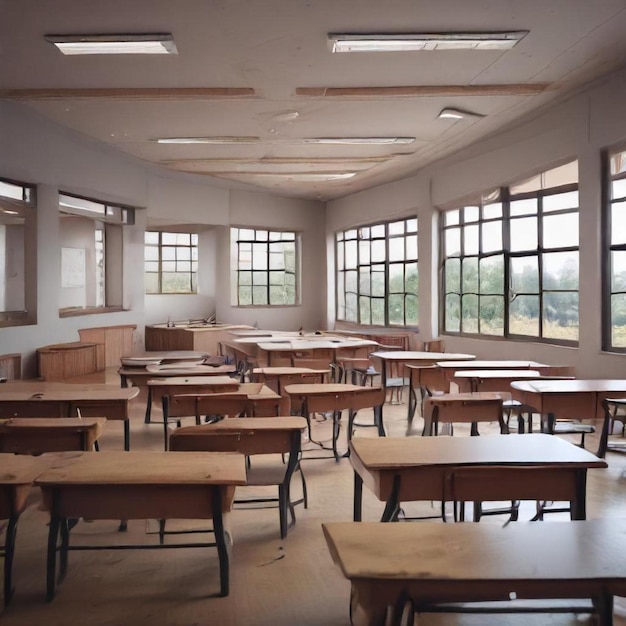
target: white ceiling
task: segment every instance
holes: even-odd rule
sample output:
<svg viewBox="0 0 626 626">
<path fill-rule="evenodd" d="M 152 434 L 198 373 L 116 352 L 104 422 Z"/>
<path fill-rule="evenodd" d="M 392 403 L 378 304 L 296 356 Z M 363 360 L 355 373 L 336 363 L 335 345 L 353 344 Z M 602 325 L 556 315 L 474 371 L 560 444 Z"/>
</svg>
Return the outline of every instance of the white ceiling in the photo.
<svg viewBox="0 0 626 626">
<path fill-rule="evenodd" d="M 129 154 L 168 168 L 226 179 L 230 186 L 254 185 L 282 195 L 305 198 L 333 199 L 402 177 L 501 128 L 626 63 L 626 0 L 182 0 L 0 0 L 0 97 L 19 101 L 50 119 Z M 509 51 L 438 51 L 332 54 L 327 44 L 328 32 L 464 32 L 528 30 L 529 34 Z M 44 34 L 151 33 L 172 33 L 178 55 L 64 56 L 44 38 Z M 417 138 L 413 144 L 398 146 L 298 145 L 298 137 L 394 136 Z M 263 139 L 256 145 L 161 145 L 154 138 L 176 136 L 257 136 Z M 297 182 L 271 173 L 351 171 L 358 173 L 350 179 L 320 182 Z M 358 95 L 298 96 L 297 88 L 367 88 Z M 484 118 L 455 121 L 436 118 L 444 106 L 480 113 Z M 380 95 L 379 87 L 436 87 L 426 95 Z M 219 97 L 225 88 L 253 90 L 253 96 Z M 522 96 L 523 89 L 534 85 L 537 93 Z M 488 95 L 475 95 L 486 86 L 493 86 Z"/>
</svg>

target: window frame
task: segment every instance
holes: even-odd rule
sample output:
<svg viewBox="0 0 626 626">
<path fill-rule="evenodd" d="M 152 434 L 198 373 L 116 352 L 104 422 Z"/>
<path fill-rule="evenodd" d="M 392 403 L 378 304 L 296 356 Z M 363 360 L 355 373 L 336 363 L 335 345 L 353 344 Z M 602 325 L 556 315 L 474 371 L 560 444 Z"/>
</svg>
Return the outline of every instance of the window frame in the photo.
<svg viewBox="0 0 626 626">
<path fill-rule="evenodd" d="M 601 237 L 602 255 L 601 264 L 602 286 L 602 351 L 617 353 L 626 353 L 626 346 L 613 346 L 613 323 L 612 296 L 617 293 L 626 294 L 626 289 L 614 292 L 612 288 L 612 251 L 626 251 L 626 243 L 618 244 L 612 244 L 612 208 L 614 202 L 626 202 L 626 194 L 617 198 L 613 198 L 612 185 L 613 180 L 626 180 L 626 170 L 614 176 L 611 173 L 610 161 L 612 156 L 618 153 L 626 152 L 626 145 L 621 144 L 604 150 L 601 155 L 602 181 L 602 226 Z"/>
<path fill-rule="evenodd" d="M 482 198 L 477 202 L 467 202 L 461 207 L 452 207 L 441 211 L 440 236 L 440 276 L 439 321 L 442 334 L 473 338 L 533 342 L 578 347 L 580 339 L 580 317 L 578 317 L 576 340 L 545 336 L 546 296 L 553 293 L 576 293 L 579 313 L 580 307 L 580 232 L 577 246 L 546 247 L 543 236 L 546 217 L 575 213 L 580 221 L 580 197 L 575 208 L 564 208 L 546 211 L 544 207 L 545 198 L 574 191 L 579 192 L 579 182 L 512 194 L 510 190 L 516 185 L 498 187 L 490 192 L 489 197 L 496 191 L 502 206 L 502 249 L 483 253 L 481 235 L 479 235 L 479 252 L 474 255 L 464 255 L 464 240 L 461 232 L 461 251 L 459 256 L 445 257 L 445 231 L 457 225 L 445 225 L 445 213 L 454 210 L 459 210 L 459 229 L 464 223 L 462 217 L 466 207 L 479 206 L 479 216 L 477 222 L 470 222 L 477 225 L 480 233 L 482 224 L 499 218 L 483 219 L 483 207 L 494 202 Z M 480 333 L 480 297 L 486 295 L 477 292 L 478 301 L 477 312 L 478 332 L 463 331 L 463 277 L 462 273 L 463 259 L 477 257 L 480 264 L 480 259 L 499 255 L 503 257 L 502 307 L 503 317 L 501 334 Z M 574 252 L 578 255 L 578 285 L 576 290 L 545 287 L 543 269 L 547 254 Z M 520 295 L 537 296 L 538 306 L 537 322 L 538 326 L 537 335 L 527 335 L 511 331 L 511 304 Z M 532 293 L 519 292 L 512 299 L 512 263 L 515 258 L 535 257 L 537 261 L 537 291 Z M 459 284 L 461 291 L 457 294 L 459 298 L 459 330 L 449 330 L 446 325 L 447 296 L 456 292 L 446 291 L 446 260 L 459 259 Z M 511 250 L 511 229 L 517 219 L 527 217 L 536 217 L 537 233 L 537 247 L 532 249 Z M 511 215 L 511 202 L 536 198 L 536 212 L 518 216 Z M 576 159 L 567 163 L 575 163 Z"/>
<path fill-rule="evenodd" d="M 336 263 L 335 274 L 335 317 L 337 321 L 367 326 L 373 326 L 417 329 L 419 324 L 419 225 L 417 216 L 407 216 L 363 225 L 334 232 L 334 250 Z M 391 280 L 390 267 L 403 265 L 403 290 L 390 293 Z M 402 300 L 402 324 L 391 320 L 391 296 L 399 296 Z M 381 296 L 374 293 L 372 278 L 375 274 L 374 266 L 382 266 L 384 292 Z M 391 242 L 403 238 L 404 252 L 403 260 L 394 260 L 390 254 Z M 347 267 L 346 258 L 346 244 L 350 241 L 355 241 L 356 255 L 355 268 Z M 384 245 L 384 255 L 382 260 L 371 260 L 372 249 L 371 242 L 382 241 Z M 416 291 L 408 291 L 407 286 L 407 267 L 414 264 L 416 271 Z M 384 324 L 373 323 L 373 302 L 382 302 Z M 346 312 L 348 308 L 348 294 L 352 294 L 356 304 L 356 320 L 347 318 Z M 408 298 L 414 298 L 415 302 L 416 320 L 407 320 Z M 407 237 L 416 237 L 415 258 L 407 256 Z M 347 271 L 356 271 L 355 287 L 356 291 L 348 290 Z M 368 250 L 369 260 L 361 261 L 363 247 L 360 242 L 369 242 Z M 390 233 L 390 225 L 404 223 L 402 233 Z M 369 293 L 364 293 L 362 278 L 366 273 L 369 278 Z M 373 230 L 384 229 L 384 235 L 373 234 Z M 364 321 L 364 307 L 369 313 L 368 320 Z M 369 306 L 361 307 L 364 299 L 369 300 Z M 361 268 L 369 268 L 369 272 L 363 272 Z M 414 221 L 414 229 L 409 224 Z"/>
<path fill-rule="evenodd" d="M 293 230 L 272 229 L 252 226 L 231 226 L 229 230 L 231 250 L 231 306 L 241 308 L 268 308 L 300 306 L 301 302 L 301 234 Z M 272 268 L 271 257 L 273 252 L 271 248 L 272 244 L 285 243 L 293 242 L 294 252 L 294 266 L 293 270 L 286 268 Z M 281 272 L 284 278 L 288 276 L 293 276 L 293 302 L 272 303 L 272 287 L 282 287 L 284 296 L 287 292 L 287 280 L 280 285 L 272 282 L 272 272 Z M 253 268 L 254 246 L 265 246 L 265 268 Z M 266 287 L 266 303 L 254 303 L 255 287 Z M 251 244 L 249 267 L 244 267 L 248 262 L 242 259 L 242 244 Z M 241 287 L 250 287 L 250 303 L 243 302 Z M 265 274 L 265 282 L 255 284 L 254 277 L 255 272 Z M 250 231 L 254 233 L 253 238 L 242 238 L 242 231 Z M 250 273 L 250 283 L 244 283 L 241 279 L 244 273 Z"/>
<path fill-rule="evenodd" d="M 144 263 L 155 262 L 146 258 L 146 248 L 156 248 L 158 258 L 156 262 L 158 266 L 157 271 L 149 271 L 144 264 L 144 295 L 196 295 L 198 291 L 198 233 L 176 232 L 145 229 L 144 235 Z M 189 271 L 176 270 L 167 273 L 186 275 L 188 279 L 189 290 L 179 291 L 163 291 L 163 262 L 173 262 L 177 267 L 179 263 L 189 262 L 190 266 Z M 182 244 L 176 243 L 172 244 L 163 242 L 163 235 L 189 235 L 189 244 Z M 148 274 L 157 274 L 157 291 L 147 291 L 145 284 L 145 279 Z M 174 259 L 163 259 L 163 248 L 169 249 L 174 248 Z M 178 259 L 179 249 L 189 249 L 189 259 Z M 155 244 L 146 242 L 147 233 L 158 235 L 158 242 Z"/>
</svg>

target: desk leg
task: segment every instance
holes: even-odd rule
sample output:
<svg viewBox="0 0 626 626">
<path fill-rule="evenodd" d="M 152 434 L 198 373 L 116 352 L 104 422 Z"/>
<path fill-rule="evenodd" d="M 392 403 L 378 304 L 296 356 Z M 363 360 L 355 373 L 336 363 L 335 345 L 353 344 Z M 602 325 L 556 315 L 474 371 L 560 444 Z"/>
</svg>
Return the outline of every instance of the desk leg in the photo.
<svg viewBox="0 0 626 626">
<path fill-rule="evenodd" d="M 334 457 L 336 462 L 339 462 L 340 456 L 337 449 L 337 441 L 340 433 L 342 412 L 341 410 L 334 410 L 332 417 L 332 449 Z"/>
<path fill-rule="evenodd" d="M 46 577 L 47 581 L 46 590 L 46 601 L 51 602 L 55 595 L 56 559 L 57 545 L 59 533 L 60 521 L 61 521 L 56 512 L 58 494 L 54 493 L 49 525 L 49 530 L 47 552 L 47 558 Z"/>
<path fill-rule="evenodd" d="M 391 522 L 396 520 L 399 508 L 399 503 L 398 499 L 401 479 L 399 474 L 394 475 L 391 493 L 388 499 L 383 513 L 381 518 L 381 522 Z"/>
<path fill-rule="evenodd" d="M 358 522 L 362 521 L 362 499 L 363 483 L 362 479 L 358 473 L 354 470 L 354 489 L 353 512 L 353 521 Z"/>
<path fill-rule="evenodd" d="M 124 420 L 124 450 L 129 452 L 130 448 L 130 419 L 131 418 L 127 417 Z"/>
<path fill-rule="evenodd" d="M 383 412 L 383 404 L 373 407 L 374 417 L 375 422 L 377 426 L 378 432 L 379 437 L 385 437 L 386 435 L 384 427 Z"/>
<path fill-rule="evenodd" d="M 597 622 L 598 626 L 613 626 L 613 595 L 606 593 L 599 596 L 592 598 L 592 601 L 597 613 Z"/>
<path fill-rule="evenodd" d="M 11 600 L 13 594 L 12 577 L 12 564 L 13 560 L 18 518 L 18 514 L 13 513 L 9 518 L 6 531 L 4 557 L 4 606 L 7 607 Z"/>
<path fill-rule="evenodd" d="M 608 446 L 608 441 L 609 431 L 611 420 L 611 416 L 608 408 L 605 404 L 604 409 L 604 421 L 600 438 L 598 449 L 596 455 L 600 458 L 605 458 Z"/>
<path fill-rule="evenodd" d="M 151 423 L 151 414 L 152 398 L 153 396 L 152 391 L 152 387 L 148 386 L 146 406 L 145 413 L 144 423 L 148 424 Z"/>
<path fill-rule="evenodd" d="M 580 469 L 575 471 L 575 499 L 570 504 L 570 516 L 572 520 L 582 520 L 586 519 L 586 487 L 587 469 Z"/>
<path fill-rule="evenodd" d="M 63 581 L 67 572 L 69 543 L 70 521 L 64 517 L 60 522 L 60 534 L 61 540 L 59 566 L 59 582 Z M 77 519 L 72 521 L 74 526 L 78 521 Z"/>
<path fill-rule="evenodd" d="M 221 491 L 219 486 L 213 486 L 212 492 L 213 525 L 216 545 L 218 553 L 220 581 L 220 596 L 225 597 L 229 595 L 229 555 L 222 514 L 222 498 Z"/>
</svg>

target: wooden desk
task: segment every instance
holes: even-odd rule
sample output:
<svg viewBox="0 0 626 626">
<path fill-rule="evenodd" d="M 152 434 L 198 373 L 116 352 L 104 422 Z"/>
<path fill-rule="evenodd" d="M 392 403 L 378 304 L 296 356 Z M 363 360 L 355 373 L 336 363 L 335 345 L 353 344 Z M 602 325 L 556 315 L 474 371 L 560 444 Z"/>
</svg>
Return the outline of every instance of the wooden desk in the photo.
<svg viewBox="0 0 626 626">
<path fill-rule="evenodd" d="M 572 519 L 585 519 L 586 474 L 587 468 L 606 468 L 607 464 L 596 456 L 560 438 L 543 434 L 530 434 L 522 436 L 438 437 L 372 438 L 356 438 L 351 441 L 352 454 L 350 458 L 354 471 L 354 521 L 360 521 L 363 483 L 380 500 L 387 503 L 381 521 L 393 520 L 401 501 L 434 500 L 442 501 L 455 499 L 448 496 L 454 486 L 455 473 L 462 468 L 481 468 L 486 474 L 481 495 L 472 499 L 487 501 L 520 500 L 541 500 L 570 501 Z"/>
<path fill-rule="evenodd" d="M 626 393 L 626 380 L 598 379 L 576 379 L 572 380 L 520 381 L 511 383 L 513 398 L 531 407 L 538 413 L 548 418 L 548 433 L 553 431 L 555 419 L 559 416 L 580 419 L 597 419 L 604 418 L 603 428 L 597 453 L 600 458 L 605 456 L 608 441 L 609 419 L 605 412 L 601 402 L 606 398 L 616 398 L 623 397 Z"/>
<path fill-rule="evenodd" d="M 0 452 L 37 455 L 48 452 L 79 450 L 84 451 L 92 450 L 103 430 L 107 418 L 74 418 L 11 418 L 5 421 L 0 421 Z"/>
<path fill-rule="evenodd" d="M 407 599 L 417 613 L 432 610 L 438 604 L 447 603 L 496 601 L 508 604 L 512 594 L 519 599 L 591 599 L 599 614 L 597 623 L 606 626 L 612 624 L 613 595 L 626 595 L 626 565 L 622 556 L 626 550 L 626 535 L 622 530 L 621 520 L 599 519 L 600 520 L 542 524 L 532 523 L 513 523 L 504 528 L 490 524 L 442 524 L 438 523 L 392 524 L 336 522 L 323 524 L 324 535 L 332 558 L 352 585 L 351 606 L 355 624 L 362 626 L 384 626 L 388 605 L 400 613 Z M 464 612 L 463 607 L 449 607 L 450 612 Z M 570 606 L 571 612 L 579 612 L 579 606 Z"/>
<path fill-rule="evenodd" d="M 10 382 L 0 385 L 0 418 L 17 417 L 76 417 L 79 413 L 84 417 L 105 417 L 109 420 L 119 420 L 124 422 L 124 450 L 130 450 L 130 433 L 129 402 L 139 394 L 139 388 L 128 388 L 122 389 L 104 384 L 76 384 L 48 382 L 18 381 Z"/>
<path fill-rule="evenodd" d="M 273 367 L 253 368 L 252 373 L 255 380 L 259 382 L 263 382 L 276 391 L 279 395 L 283 395 L 282 392 L 285 386 L 291 384 L 303 384 L 307 382 L 319 383 L 324 382 L 324 378 L 330 373 L 330 369 L 319 369 L 300 367 L 286 367 Z"/>
<path fill-rule="evenodd" d="M 293 402 L 295 398 L 302 407 L 302 415 L 307 419 L 308 427 L 308 433 L 310 441 L 325 449 L 321 443 L 314 440 L 311 436 L 311 425 L 310 414 L 315 413 L 333 412 L 332 452 L 337 462 L 340 457 L 337 448 L 337 441 L 340 429 L 340 422 L 343 409 L 349 409 L 348 440 L 351 441 L 352 429 L 355 415 L 357 410 L 363 408 L 373 408 L 375 423 L 377 427 L 379 436 L 384 437 L 385 433 L 382 417 L 382 406 L 385 396 L 385 388 L 375 388 L 343 383 L 321 383 L 317 384 L 294 384 L 285 386 L 284 390 Z"/>
<path fill-rule="evenodd" d="M 227 338 L 232 330 L 239 329 L 253 329 L 246 325 L 226 324 L 214 324 L 191 320 L 184 322 L 175 322 L 170 326 L 165 323 L 145 326 L 145 345 L 147 350 L 200 350 L 215 355 L 219 352 L 218 347 L 220 342 Z"/>
<path fill-rule="evenodd" d="M 190 367 L 179 367 L 174 363 L 169 366 L 157 365 L 149 365 L 146 367 L 123 367 L 118 370 L 120 378 L 121 387 L 127 387 L 129 383 L 133 386 L 147 388 L 147 396 L 144 423 L 151 423 L 151 409 L 153 400 L 152 393 L 152 388 L 147 384 L 148 380 L 159 378 L 183 377 L 184 378 L 200 376 L 224 376 L 235 372 L 236 368 L 232 365 L 198 365 Z"/>
<path fill-rule="evenodd" d="M 12 565 L 14 553 L 17 525 L 20 515 L 26 507 L 26 500 L 33 482 L 45 467 L 40 458 L 10 454 L 0 454 L 0 519 L 8 520 L 4 546 L 4 607 L 8 606 L 11 600 L 13 592 L 12 579 Z"/>
<path fill-rule="evenodd" d="M 464 392 L 491 391 L 506 392 L 510 395 L 510 383 L 518 380 L 537 379 L 542 377 L 540 370 L 526 369 L 477 369 L 462 369 L 452 372 L 450 380 L 458 385 L 459 391 Z"/>
<path fill-rule="evenodd" d="M 478 360 L 463 362 L 456 364 L 449 361 L 441 361 L 436 364 L 443 372 L 444 377 L 448 384 L 453 381 L 456 372 L 466 369 L 481 370 L 516 370 L 520 371 L 527 370 L 533 370 L 545 373 L 552 366 L 538 362 L 527 360 L 514 360 L 510 359 L 494 360 Z"/>
<path fill-rule="evenodd" d="M 120 361 L 122 367 L 145 367 L 150 364 L 173 363 L 180 361 L 193 361 L 198 363 L 210 356 L 207 352 L 188 350 L 173 350 L 169 351 L 151 351 L 121 356 Z"/>
<path fill-rule="evenodd" d="M 47 600 L 52 600 L 55 594 L 56 554 L 60 553 L 60 581 L 66 573 L 68 551 L 72 549 L 101 549 L 103 546 L 70 546 L 68 520 L 82 518 L 94 520 L 113 519 L 213 519 L 215 543 L 193 544 L 110 546 L 110 549 L 217 546 L 220 567 L 220 595 L 227 596 L 229 591 L 229 556 L 222 515 L 231 509 L 236 485 L 246 485 L 245 457 L 239 454 L 191 453 L 180 455 L 171 452 L 126 452 L 73 453 L 71 458 L 44 472 L 34 482 L 41 487 L 45 506 L 50 510 L 50 518 L 47 563 Z"/>
</svg>

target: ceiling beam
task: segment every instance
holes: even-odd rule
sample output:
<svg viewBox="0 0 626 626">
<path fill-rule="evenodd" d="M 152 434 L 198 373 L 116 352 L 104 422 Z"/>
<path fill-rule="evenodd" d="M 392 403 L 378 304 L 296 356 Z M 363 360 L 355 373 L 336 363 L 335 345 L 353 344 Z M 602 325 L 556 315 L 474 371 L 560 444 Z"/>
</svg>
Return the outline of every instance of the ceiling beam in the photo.
<svg viewBox="0 0 626 626">
<path fill-rule="evenodd" d="M 204 100 L 238 98 L 251 98 L 256 97 L 256 91 L 251 88 L 212 87 L 214 88 L 95 88 L 85 89 L 63 88 L 35 89 L 0 89 L 0 99 L 21 101 L 36 100 L 81 100 L 98 99 L 136 101 L 165 100 Z"/>
<path fill-rule="evenodd" d="M 295 95 L 309 97 L 352 97 L 356 98 L 397 97 L 424 97 L 447 96 L 529 96 L 538 94 L 558 87 L 553 83 L 517 83 L 513 84 L 485 85 L 444 85 L 426 86 L 428 85 L 385 87 L 297 87 Z"/>
</svg>

